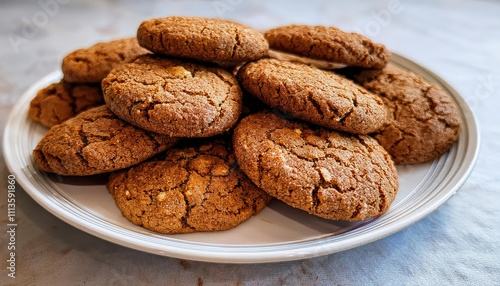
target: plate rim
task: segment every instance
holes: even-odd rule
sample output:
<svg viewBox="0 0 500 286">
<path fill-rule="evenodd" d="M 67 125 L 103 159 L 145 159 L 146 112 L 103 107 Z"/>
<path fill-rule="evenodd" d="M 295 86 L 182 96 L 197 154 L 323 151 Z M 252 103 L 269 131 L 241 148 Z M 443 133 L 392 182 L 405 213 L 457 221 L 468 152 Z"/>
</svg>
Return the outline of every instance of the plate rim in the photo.
<svg viewBox="0 0 500 286">
<path fill-rule="evenodd" d="M 225 252 L 218 251 L 222 246 L 203 245 L 203 243 L 185 242 L 181 243 L 173 241 L 168 245 L 156 245 L 152 247 L 145 244 L 140 239 L 120 233 L 107 232 L 102 227 L 90 225 L 74 214 L 66 211 L 53 203 L 43 193 L 39 192 L 22 170 L 22 166 L 15 165 L 14 152 L 9 152 L 10 142 L 10 134 L 14 120 L 19 116 L 29 116 L 19 112 L 27 108 L 24 104 L 29 102 L 38 89 L 62 76 L 61 71 L 55 71 L 46 75 L 30 85 L 15 104 L 8 117 L 3 134 L 2 149 L 7 167 L 16 178 L 16 183 L 42 207 L 58 218 L 74 227 L 92 235 L 110 242 L 133 249 L 158 255 L 176 258 L 207 262 L 226 263 L 259 263 L 280 262 L 304 259 L 335 253 L 353 248 L 381 239 L 399 231 L 419 221 L 432 213 L 454 195 L 465 182 L 470 175 L 477 160 L 480 146 L 480 138 L 478 122 L 471 108 L 462 96 L 444 79 L 417 62 L 393 52 L 391 61 L 404 67 L 412 66 L 422 70 L 430 76 L 448 91 L 450 95 L 459 108 L 463 121 L 463 126 L 467 127 L 466 139 L 473 148 L 467 148 L 465 156 L 467 164 L 458 168 L 454 174 L 454 178 L 449 182 L 448 191 L 440 196 L 440 199 L 431 204 L 417 210 L 403 220 L 397 220 L 384 227 L 380 227 L 345 240 L 322 244 L 320 240 L 303 248 L 292 250 L 286 248 L 278 249 L 273 245 L 252 247 L 228 245 Z M 178 246 L 187 245 L 200 245 L 195 249 L 187 249 Z M 292 245 L 301 245 L 300 241 Z M 258 252 L 255 247 L 262 250 Z"/>
</svg>

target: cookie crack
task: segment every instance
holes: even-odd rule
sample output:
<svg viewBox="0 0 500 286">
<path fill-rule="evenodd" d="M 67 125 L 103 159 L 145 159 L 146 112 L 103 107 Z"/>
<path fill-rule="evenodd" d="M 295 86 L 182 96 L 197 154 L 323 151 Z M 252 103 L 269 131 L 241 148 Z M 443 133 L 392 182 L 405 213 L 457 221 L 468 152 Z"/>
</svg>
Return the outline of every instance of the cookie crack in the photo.
<svg viewBox="0 0 500 286">
<path fill-rule="evenodd" d="M 247 209 L 251 207 L 254 213 L 256 212 L 256 198 L 254 198 L 253 197 L 252 202 L 249 202 L 246 197 L 239 197 L 242 199 L 243 205 L 242 209 Z M 231 194 L 236 192 L 236 190 L 240 189 L 244 189 L 243 185 L 241 183 L 242 179 L 241 176 L 238 176 L 238 179 L 236 185 L 233 186 L 231 190 L 228 190 L 228 195 L 232 195 Z M 238 209 L 238 214 L 242 213 L 241 212 L 239 208 Z M 240 173 L 242 172 L 240 171 L 236 171 Z"/>
<path fill-rule="evenodd" d="M 308 97 L 307 98 L 309 102 L 311 102 L 312 105 L 315 109 L 318 114 L 323 118 L 324 116 L 323 109 L 322 111 L 321 106 L 314 97 L 314 96 L 313 92 L 309 91 L 308 93 Z"/>
<path fill-rule="evenodd" d="M 222 106 L 226 104 L 226 103 L 229 99 L 231 94 L 231 90 L 234 85 L 234 84 L 216 71 L 213 71 L 213 75 L 214 74 L 225 83 L 229 85 L 229 87 L 226 93 L 225 92 L 225 97 L 218 103 L 215 102 L 212 97 L 207 96 L 207 99 L 212 106 L 216 108 L 217 113 L 216 114 L 211 120 L 211 121 L 207 123 L 207 126 L 202 126 L 201 131 L 201 133 L 203 133 L 208 129 L 210 130 L 215 123 L 219 121 L 219 119 L 223 116 L 220 114 L 223 114 L 223 110 Z"/>
<path fill-rule="evenodd" d="M 187 228 L 194 229 L 189 223 L 189 218 L 191 211 L 191 206 L 189 205 L 189 201 L 185 192 L 181 192 L 182 196 L 183 195 L 185 206 L 186 206 L 185 213 L 181 218 L 180 220 L 183 227 L 183 228 Z"/>
<path fill-rule="evenodd" d="M 116 50 L 116 55 L 117 55 L 120 61 L 121 62 L 125 62 L 127 59 L 127 57 L 124 50 L 118 50 L 117 52 Z"/>
<path fill-rule="evenodd" d="M 386 179 L 391 177 L 387 169 L 382 167 L 378 162 L 376 162 L 372 156 L 368 156 L 370 157 L 371 164 L 377 167 L 378 168 L 373 168 L 373 171 L 377 173 L 384 181 L 386 181 L 390 182 L 390 187 L 396 188 L 390 180 Z M 380 214 L 384 208 L 387 204 L 386 203 L 387 198 L 386 197 L 386 191 L 382 189 L 382 184 L 378 184 L 377 188 L 379 193 L 378 198 L 379 198 L 377 202 L 378 204 L 378 210 Z M 363 138 L 359 138 L 359 142 L 372 153 L 373 153 L 373 149 Z M 386 162 L 388 158 L 384 156 Z"/>
<path fill-rule="evenodd" d="M 45 159 L 47 159 L 47 165 L 50 166 L 51 171 L 57 171 L 58 168 L 54 168 L 53 164 L 50 164 L 51 161 L 54 160 L 56 161 L 58 166 L 63 170 L 63 173 L 68 173 L 68 169 L 66 167 L 63 163 L 63 161 L 60 157 L 54 156 L 50 154 L 44 154 L 46 153 L 42 151 L 41 153 L 43 154 Z"/>
<path fill-rule="evenodd" d="M 337 119 L 338 123 L 344 125 L 346 120 L 354 113 L 358 105 L 357 100 L 357 98 L 355 94 L 353 99 L 352 97 L 352 105 L 350 109 L 344 114 Z"/>
<path fill-rule="evenodd" d="M 264 168 L 262 167 L 263 161 L 263 154 L 267 153 L 268 151 L 272 149 L 272 147 L 268 147 L 260 153 L 258 155 L 256 166 L 258 170 L 257 175 L 258 175 L 257 182 L 258 180 L 258 185 L 259 187 L 263 186 L 262 181 L 263 180 Z"/>
<path fill-rule="evenodd" d="M 144 135 L 146 135 L 150 142 L 152 142 L 154 146 L 153 147 L 154 152 L 157 152 L 160 148 L 162 144 L 159 142 L 158 141 L 153 134 L 150 133 L 152 132 L 146 131 L 145 130 Z"/>
<path fill-rule="evenodd" d="M 166 50 L 165 45 L 163 32 L 161 29 L 159 35 L 160 39 L 159 42 L 162 50 Z"/>
<path fill-rule="evenodd" d="M 312 208 L 316 211 L 317 211 L 321 203 L 318 194 L 320 187 L 320 186 L 325 185 L 325 180 L 321 174 L 320 172 L 320 168 L 317 166 L 317 162 L 313 162 L 313 168 L 318 174 L 319 179 L 320 177 L 320 183 L 319 181 L 318 185 L 314 186 L 314 188 L 311 192 L 311 197 L 313 204 Z"/>
<path fill-rule="evenodd" d="M 79 129 L 78 134 L 83 145 L 83 149 L 84 148 L 89 145 L 88 141 L 87 136 L 83 130 L 83 128 L 84 124 L 82 124 Z"/>
<path fill-rule="evenodd" d="M 45 154 L 42 150 L 38 149 L 36 149 L 35 148 L 34 153 L 38 154 L 41 158 L 41 160 L 45 166 L 50 167 L 47 169 L 51 169 L 51 167 Z"/>
<path fill-rule="evenodd" d="M 85 64 L 86 67 L 87 65 L 87 71 L 88 69 L 88 65 L 89 65 L 93 62 L 88 59 L 90 58 L 79 56 L 75 56 L 73 59 L 73 61 L 77 63 L 81 63 Z"/>
<path fill-rule="evenodd" d="M 329 39 L 337 45 L 337 47 L 334 47 L 330 46 L 335 53 L 337 58 L 334 60 L 339 60 L 344 57 L 345 57 L 345 55 L 353 56 L 357 59 L 353 61 L 355 62 L 359 61 L 360 58 L 359 51 L 355 49 L 353 49 L 350 45 L 346 45 L 345 41 L 342 40 L 337 37 L 333 37 Z"/>
<path fill-rule="evenodd" d="M 232 52 L 231 56 L 231 59 L 234 59 L 237 52 L 237 49 L 241 47 L 240 37 L 238 29 L 235 26 L 234 31 L 235 39 L 234 37 L 235 44 L 234 42 Z"/>
<path fill-rule="evenodd" d="M 360 213 L 362 209 L 362 208 L 361 204 L 358 204 L 355 209 L 355 210 L 350 217 L 350 219 L 355 219 Z"/>
<path fill-rule="evenodd" d="M 76 103 L 76 99 L 73 95 L 74 86 L 71 86 L 68 91 L 69 97 L 70 98 L 66 101 L 70 108 L 71 110 L 71 116 L 72 116 L 78 112 L 78 109 Z M 56 113 L 57 116 L 60 122 L 63 122 L 60 120 L 64 119 L 59 117 L 59 114 Z M 60 99 L 64 101 L 65 101 L 62 97 L 62 94 L 60 98 Z"/>
<path fill-rule="evenodd" d="M 185 205 L 186 206 L 184 215 L 182 216 L 180 220 L 183 227 L 183 228 L 187 228 L 194 229 L 189 223 L 188 221 L 191 211 L 191 206 L 190 206 L 188 198 L 186 194 L 185 186 L 190 179 L 191 175 L 188 175 L 185 180 L 184 180 L 172 190 L 170 191 L 173 192 L 179 192 L 183 197 Z M 188 163 L 184 161 L 183 167 L 185 170 Z"/>
<path fill-rule="evenodd" d="M 309 32 L 308 30 L 307 35 L 309 38 L 309 40 L 312 40 L 311 45 L 308 46 L 308 50 L 307 54 L 310 55 L 312 54 L 312 50 L 313 50 L 315 46 L 315 42 L 317 41 L 313 35 L 312 34 L 310 30 Z"/>
<path fill-rule="evenodd" d="M 433 101 L 431 96 L 429 96 L 430 91 L 433 89 L 433 86 L 429 86 L 427 89 L 423 90 L 423 96 L 427 101 L 428 102 L 431 109 L 434 113 L 437 116 L 433 117 L 431 117 L 427 120 L 430 120 L 434 118 L 444 125 L 445 129 L 455 129 L 453 128 L 457 126 L 452 126 L 445 118 L 441 117 L 448 114 L 445 114 L 439 113 L 438 108 L 439 104 Z M 447 103 L 450 104 L 452 103 Z"/>
</svg>

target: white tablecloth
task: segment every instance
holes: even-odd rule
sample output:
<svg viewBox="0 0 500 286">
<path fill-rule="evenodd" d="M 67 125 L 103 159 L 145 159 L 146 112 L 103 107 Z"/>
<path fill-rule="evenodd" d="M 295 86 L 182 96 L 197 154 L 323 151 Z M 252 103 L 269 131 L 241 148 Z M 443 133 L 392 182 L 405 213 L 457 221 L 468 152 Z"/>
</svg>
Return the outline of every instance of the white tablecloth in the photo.
<svg viewBox="0 0 500 286">
<path fill-rule="evenodd" d="M 203 263 L 158 256 L 133 250 L 110 243 L 83 232 L 61 221 L 39 206 L 23 191 L 17 190 L 16 279 L 7 277 L 7 177 L 9 173 L 2 156 L 0 163 L 1 182 L 0 209 L 2 223 L 0 284 L 9 285 L 500 285 L 500 125 L 500 52 L 500 3 L 496 1 L 441 0 L 437 1 L 386 0 L 374 1 L 272 1 L 253 1 L 229 0 L 207 1 L 113 1 L 42 0 L 38 1 L 0 1 L 0 123 L 3 131 L 9 111 L 19 97 L 34 81 L 59 68 L 62 57 L 74 49 L 88 46 L 96 42 L 133 35 L 141 20 L 168 15 L 185 15 L 219 17 L 236 20 L 262 30 L 281 25 L 295 23 L 333 25 L 348 31 L 356 31 L 384 44 L 391 50 L 412 59 L 433 71 L 451 84 L 470 104 L 478 120 L 481 134 L 481 148 L 476 166 L 468 180 L 450 200 L 426 218 L 389 237 L 349 250 L 311 259 L 279 263 L 242 265 Z"/>
</svg>

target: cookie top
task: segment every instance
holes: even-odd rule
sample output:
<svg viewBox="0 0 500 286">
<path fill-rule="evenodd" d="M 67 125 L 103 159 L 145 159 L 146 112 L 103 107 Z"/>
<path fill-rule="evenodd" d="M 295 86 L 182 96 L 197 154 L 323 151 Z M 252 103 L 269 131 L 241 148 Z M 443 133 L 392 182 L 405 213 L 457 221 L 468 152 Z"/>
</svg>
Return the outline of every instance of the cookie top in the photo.
<svg viewBox="0 0 500 286">
<path fill-rule="evenodd" d="M 62 64 L 62 71 L 64 75 L 64 81 L 71 83 L 100 83 L 103 78 L 110 72 L 112 68 L 124 62 L 130 61 L 140 55 L 150 53 L 139 45 L 136 38 L 126 38 L 103 43 L 99 43 L 84 49 L 79 49 L 71 53 L 64 58 Z"/>
<path fill-rule="evenodd" d="M 249 27 L 237 23 L 216 19 L 212 19 L 196 17 L 169 17 L 148 20 L 143 22 L 138 29 L 137 35 L 140 45 L 154 52 L 176 57 L 180 57 L 212 62 L 240 62 L 258 59 L 266 56 L 269 48 L 267 42 L 261 33 Z"/>
<path fill-rule="evenodd" d="M 350 33 L 342 31 L 334 27 L 298 25 L 290 25 L 269 30 L 265 34 L 265 38 L 268 40 L 270 48 L 303 56 L 318 59 L 342 63 L 347 65 L 368 68 L 382 68 L 388 63 L 390 56 L 390 52 L 386 49 L 384 45 L 374 43 L 367 38 L 357 33 Z"/>
<path fill-rule="evenodd" d="M 376 94 L 383 100 L 388 109 L 388 124 L 379 131 L 373 135 L 392 156 L 396 164 L 411 164 L 425 162 L 440 156 L 449 149 L 459 136 L 461 120 L 458 110 L 451 98 L 443 89 L 431 83 L 427 82 L 420 76 L 392 65 L 388 65 L 384 70 L 366 70 L 360 71 L 353 77 L 357 82 Z"/>
<path fill-rule="evenodd" d="M 52 84 L 38 91 L 36 97 L 32 99 L 28 112 L 29 117 L 47 127 L 51 127 L 61 123 L 70 118 L 87 109 L 104 104 L 102 93 L 100 85 L 86 84 L 72 84 L 66 83 L 63 79 L 60 82 Z"/>
<path fill-rule="evenodd" d="M 152 54 L 140 57 L 131 63 L 123 64 L 116 68 L 103 80 L 102 85 L 105 101 L 111 110 L 121 118 L 144 129 L 174 137 L 207 137 L 222 133 L 230 129 L 236 122 L 241 112 L 241 90 L 235 78 L 220 67 L 204 65 L 197 63 L 168 58 Z"/>
<path fill-rule="evenodd" d="M 374 95 L 349 80 L 330 72 L 321 70 L 307 65 L 270 59 L 262 59 L 255 62 L 248 63 L 239 70 L 238 77 L 241 84 L 247 91 L 267 104 L 271 106 L 303 120 L 329 128 L 357 134 L 366 134 L 378 130 L 384 123 L 386 116 L 386 110 L 382 101 Z"/>
<path fill-rule="evenodd" d="M 108 172 L 128 167 L 143 161 L 161 152 L 174 145 L 178 139 L 145 131 L 129 124 L 119 119 L 105 106 L 100 106 L 85 111 L 74 117 L 62 123 L 51 128 L 41 140 L 33 152 L 35 163 L 44 171 L 63 175 L 78 176 L 90 175 Z"/>
<path fill-rule="evenodd" d="M 235 129 L 233 139 L 236 158 L 241 168 L 254 183 L 271 195 L 293 207 L 301 209 L 320 217 L 336 220 L 363 220 L 381 215 L 388 210 L 396 195 L 399 186 L 396 169 L 388 153 L 370 136 L 341 133 L 321 128 L 312 129 L 309 125 L 285 120 L 269 112 L 252 114 L 242 119 Z"/>
<path fill-rule="evenodd" d="M 157 158 L 142 163 L 129 169 L 120 171 L 112 174 L 107 185 L 108 189 L 114 198 L 123 215 L 132 223 L 157 232 L 169 234 L 226 230 L 237 226 L 262 210 L 272 198 L 252 183 L 239 168 L 235 160 L 230 140 L 206 139 L 193 140 L 190 144 L 181 148 L 173 148 L 167 151 L 164 159 Z"/>
</svg>

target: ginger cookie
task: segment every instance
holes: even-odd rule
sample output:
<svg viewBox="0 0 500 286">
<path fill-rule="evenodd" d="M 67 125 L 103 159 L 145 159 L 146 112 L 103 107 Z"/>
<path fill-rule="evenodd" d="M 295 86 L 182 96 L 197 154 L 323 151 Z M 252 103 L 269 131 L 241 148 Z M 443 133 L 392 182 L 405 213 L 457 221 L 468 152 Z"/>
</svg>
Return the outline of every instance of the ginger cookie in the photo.
<svg viewBox="0 0 500 286">
<path fill-rule="evenodd" d="M 33 120 L 47 127 L 51 127 L 61 123 L 87 109 L 104 104 L 102 93 L 100 85 L 86 84 L 71 84 L 61 80 L 60 82 L 52 84 L 38 91 L 36 97 L 31 101 L 28 113 Z"/>
<path fill-rule="evenodd" d="M 354 66 L 368 68 L 382 68 L 388 63 L 390 56 L 390 52 L 386 49 L 384 45 L 374 43 L 367 38 L 359 34 L 345 32 L 334 27 L 320 26 L 294 25 L 290 25 L 269 30 L 265 34 L 265 38 L 268 40 L 270 48 L 311 58 L 345 64 L 349 66 Z"/>
<path fill-rule="evenodd" d="M 175 137 L 208 137 L 228 131 L 237 121 L 241 112 L 242 100 L 242 92 L 235 78 L 221 67 L 204 65 L 198 63 L 169 58 L 151 54 L 140 57 L 133 62 L 121 65 L 113 70 L 103 81 L 102 85 L 105 101 L 109 108 L 122 119 L 147 130 Z"/>
<path fill-rule="evenodd" d="M 116 117 L 106 106 L 100 106 L 85 111 L 74 117 L 62 123 L 51 128 L 38 144 L 33 153 L 34 161 L 43 171 L 72 176 L 82 176 L 110 172 L 137 164 L 161 152 L 174 145 L 178 139 L 145 131 L 129 124 Z"/>
<path fill-rule="evenodd" d="M 127 38 L 96 44 L 86 49 L 79 49 L 71 53 L 64 58 L 62 64 L 62 69 L 65 81 L 71 83 L 100 83 L 103 78 L 110 72 L 112 68 L 122 63 L 135 59 L 138 55 L 139 56 L 150 52 L 139 46 L 136 38 Z"/>
<path fill-rule="evenodd" d="M 438 157 L 448 150 L 459 137 L 461 119 L 457 108 L 448 94 L 437 85 L 427 82 L 420 76 L 392 65 L 388 65 L 384 70 L 359 70 L 353 76 L 354 80 L 380 97 L 388 109 L 388 123 L 380 130 L 373 135 L 391 155 L 396 164 L 412 164 L 426 162 Z"/>
<path fill-rule="evenodd" d="M 349 80 L 330 72 L 321 70 L 317 68 L 303 64 L 281 61 L 273 59 L 262 59 L 255 62 L 251 62 L 242 67 L 238 73 L 239 82 L 247 91 L 267 104 L 298 118 L 328 128 L 358 134 L 367 134 L 378 130 L 384 123 L 386 116 L 386 110 L 382 101 L 377 97 Z"/>
<path fill-rule="evenodd" d="M 210 138 L 193 140 L 186 146 L 173 148 L 167 151 L 163 159 L 156 158 L 142 163 L 129 169 L 119 171 L 111 175 L 107 187 L 114 198 L 124 217 L 135 224 L 156 232 L 168 234 L 226 230 L 237 226 L 262 210 L 272 198 L 254 185 L 239 168 L 235 160 L 230 141 L 226 140 Z"/>
<path fill-rule="evenodd" d="M 266 56 L 269 48 L 267 42 L 261 33 L 249 27 L 236 23 L 222 20 L 196 17 L 168 17 L 148 20 L 143 22 L 138 29 L 137 36 L 140 45 L 154 52 L 176 57 L 187 58 L 211 62 L 241 62 L 258 59 Z"/>
<path fill-rule="evenodd" d="M 399 186 L 397 173 L 391 157 L 376 140 L 369 136 L 343 133 L 329 130 L 283 119 L 270 112 L 263 112 L 250 115 L 241 120 L 234 131 L 233 142 L 236 158 L 241 168 L 254 183 L 272 196 L 291 206 L 323 218 L 335 220 L 362 220 L 379 216 L 388 210 L 396 195 Z"/>
</svg>

